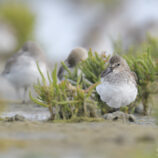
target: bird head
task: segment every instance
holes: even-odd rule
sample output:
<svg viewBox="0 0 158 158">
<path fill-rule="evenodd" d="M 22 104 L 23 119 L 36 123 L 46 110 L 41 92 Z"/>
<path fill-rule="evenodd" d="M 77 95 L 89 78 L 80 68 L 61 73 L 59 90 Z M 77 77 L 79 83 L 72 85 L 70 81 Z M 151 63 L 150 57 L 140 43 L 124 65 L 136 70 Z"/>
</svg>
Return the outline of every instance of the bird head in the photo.
<svg viewBox="0 0 158 158">
<path fill-rule="evenodd" d="M 114 73 L 118 73 L 125 70 L 130 70 L 130 69 L 126 61 L 121 57 L 117 55 L 115 55 L 111 57 L 109 61 L 109 64 L 106 70 L 102 72 L 101 77 L 103 77 L 112 72 Z"/>
<path fill-rule="evenodd" d="M 22 48 L 23 53 L 28 54 L 30 56 L 37 57 L 44 54 L 43 53 L 43 52 L 40 47 L 36 42 L 30 41 L 26 41 L 28 42 L 25 42 Z"/>
<path fill-rule="evenodd" d="M 114 56 L 110 58 L 109 64 L 108 68 L 112 71 L 117 73 L 118 72 L 125 70 L 129 70 L 129 67 L 126 61 L 124 61 L 126 60 L 121 57 L 117 55 L 114 55 Z"/>
<path fill-rule="evenodd" d="M 69 56 L 68 56 L 67 60 L 66 60 L 69 66 L 72 67 L 76 66 L 78 63 L 86 59 L 87 59 L 88 55 L 88 51 L 86 49 L 79 47 L 77 48 L 72 49 L 72 51 L 71 51 Z"/>
</svg>

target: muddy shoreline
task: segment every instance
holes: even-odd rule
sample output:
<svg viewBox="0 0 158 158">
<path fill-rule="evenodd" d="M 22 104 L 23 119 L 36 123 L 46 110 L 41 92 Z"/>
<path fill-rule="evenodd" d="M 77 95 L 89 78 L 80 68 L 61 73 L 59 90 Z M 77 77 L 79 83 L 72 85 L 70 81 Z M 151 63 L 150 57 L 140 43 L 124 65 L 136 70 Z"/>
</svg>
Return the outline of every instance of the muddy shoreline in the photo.
<svg viewBox="0 0 158 158">
<path fill-rule="evenodd" d="M 158 139 L 158 128 L 150 125 L 140 125 L 128 123 L 124 123 L 107 121 L 98 123 L 54 123 L 32 122 L 28 121 L 24 122 L 2 122 L 1 120 L 0 125 L 0 157 L 7 158 L 11 156 L 12 158 L 16 157 L 17 158 L 25 157 L 23 158 L 44 157 L 44 156 L 51 157 L 76 158 L 87 158 L 92 157 L 90 158 L 109 157 L 127 157 L 125 156 L 131 157 L 138 155 L 138 154 L 145 155 L 148 150 L 148 154 L 152 154 L 156 151 L 157 147 Z"/>
<path fill-rule="evenodd" d="M 1 115 L 3 117 L 17 114 L 24 115 L 28 119 L 24 121 L 14 121 L 12 122 L 0 121 L 0 158 L 38 158 L 46 157 L 55 158 L 100 158 L 104 157 L 111 158 L 117 157 L 118 158 L 127 157 L 132 158 L 137 156 L 140 158 L 149 157 L 157 154 L 158 142 L 158 127 L 155 123 L 154 119 L 150 117 L 137 117 L 136 123 L 132 123 L 120 121 L 115 122 L 106 120 L 102 122 L 96 122 L 66 123 L 60 122 L 62 123 L 45 122 L 41 120 L 49 116 L 48 111 L 44 108 L 32 105 L 9 105 Z"/>
</svg>

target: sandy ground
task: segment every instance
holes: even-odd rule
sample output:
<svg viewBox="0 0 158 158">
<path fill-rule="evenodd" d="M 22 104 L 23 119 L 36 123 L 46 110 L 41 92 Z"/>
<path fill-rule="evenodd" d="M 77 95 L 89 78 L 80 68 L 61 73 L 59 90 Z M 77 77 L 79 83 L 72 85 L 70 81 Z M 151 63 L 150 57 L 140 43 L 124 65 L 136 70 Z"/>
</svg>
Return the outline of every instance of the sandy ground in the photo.
<svg viewBox="0 0 158 158">
<path fill-rule="evenodd" d="M 32 122 L 28 121 L 22 122 L 8 122 L 0 121 L 0 158 L 53 158 L 107 158 L 119 158 L 126 157 L 131 158 L 136 157 L 141 158 L 149 158 L 158 156 L 158 127 L 149 125 L 139 125 L 131 123 L 113 122 L 108 121 L 96 123 L 64 123 Z"/>
</svg>

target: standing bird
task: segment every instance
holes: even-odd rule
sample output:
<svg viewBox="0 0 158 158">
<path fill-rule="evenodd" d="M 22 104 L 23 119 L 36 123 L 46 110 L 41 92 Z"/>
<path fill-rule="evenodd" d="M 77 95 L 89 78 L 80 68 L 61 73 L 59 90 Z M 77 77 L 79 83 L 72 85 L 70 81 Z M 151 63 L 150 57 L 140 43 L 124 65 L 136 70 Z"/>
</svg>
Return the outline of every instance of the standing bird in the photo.
<svg viewBox="0 0 158 158">
<path fill-rule="evenodd" d="M 86 49 L 79 47 L 77 48 L 72 49 L 72 50 L 69 55 L 68 57 L 64 62 L 68 68 L 72 69 L 80 62 L 84 60 L 88 57 L 88 51 Z M 58 73 L 58 77 L 61 81 L 64 77 L 65 70 L 63 66 L 60 66 Z"/>
<path fill-rule="evenodd" d="M 20 90 L 23 89 L 24 91 L 24 95 L 23 102 L 25 102 L 25 99 L 28 88 L 32 86 L 36 81 L 37 83 L 37 79 L 41 77 L 37 67 L 37 61 L 38 63 L 40 68 L 44 75 L 48 74 L 47 73 L 47 68 L 48 68 L 46 59 L 43 52 L 42 51 L 38 45 L 34 42 L 29 41 L 29 42 L 24 43 L 23 47 L 15 54 L 10 58 L 8 60 L 2 73 L 3 76 L 10 81 L 18 92 L 19 96 L 20 94 Z"/>
<path fill-rule="evenodd" d="M 136 98 L 138 92 L 137 87 L 136 80 L 137 78 L 135 73 L 131 71 L 127 63 L 122 57 L 116 55 L 110 58 L 109 64 L 106 70 L 102 72 L 101 77 L 101 84 L 96 87 L 96 90 L 100 97 L 103 102 L 106 102 L 109 107 L 117 109 L 123 106 L 126 106 L 133 102 Z"/>
</svg>

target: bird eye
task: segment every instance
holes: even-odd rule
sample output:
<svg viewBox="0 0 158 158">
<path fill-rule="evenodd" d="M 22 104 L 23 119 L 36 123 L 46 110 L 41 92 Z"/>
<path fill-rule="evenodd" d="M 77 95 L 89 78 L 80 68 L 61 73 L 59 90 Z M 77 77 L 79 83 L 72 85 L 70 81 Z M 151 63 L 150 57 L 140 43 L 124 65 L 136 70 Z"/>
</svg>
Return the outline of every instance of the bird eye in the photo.
<svg viewBox="0 0 158 158">
<path fill-rule="evenodd" d="M 117 66 L 120 66 L 120 63 L 118 63 Z"/>
</svg>

